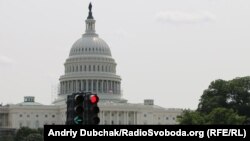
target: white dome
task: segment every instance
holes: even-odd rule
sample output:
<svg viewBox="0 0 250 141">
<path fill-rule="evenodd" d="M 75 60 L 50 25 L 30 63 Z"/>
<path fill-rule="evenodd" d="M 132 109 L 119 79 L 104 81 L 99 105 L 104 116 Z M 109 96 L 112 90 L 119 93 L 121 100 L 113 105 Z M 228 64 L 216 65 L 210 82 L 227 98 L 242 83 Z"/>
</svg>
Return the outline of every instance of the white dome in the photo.
<svg viewBox="0 0 250 141">
<path fill-rule="evenodd" d="M 116 101 L 121 102 L 125 102 L 126 100 L 122 98 L 121 83 L 121 77 L 116 74 L 116 67 L 117 65 L 114 59 L 112 58 L 110 49 L 107 43 L 98 36 L 95 31 L 95 21 L 93 18 L 91 10 L 88 17 L 86 21 L 86 30 L 82 37 L 75 42 L 72 46 L 69 55 L 69 57 L 64 64 L 65 68 L 65 74 L 60 77 L 60 85 L 59 96 L 55 103 L 55 104 L 59 104 L 66 101 L 67 96 L 80 91 L 96 93 L 100 98 L 100 100 Z"/>
<path fill-rule="evenodd" d="M 87 35 L 85 34 L 81 37 L 83 38 L 78 39 L 73 45 L 70 52 L 69 56 L 82 55 L 100 55 L 111 56 L 111 52 L 109 48 L 109 47 L 105 41 L 98 37 L 99 36 L 95 34 L 93 35 Z"/>
</svg>

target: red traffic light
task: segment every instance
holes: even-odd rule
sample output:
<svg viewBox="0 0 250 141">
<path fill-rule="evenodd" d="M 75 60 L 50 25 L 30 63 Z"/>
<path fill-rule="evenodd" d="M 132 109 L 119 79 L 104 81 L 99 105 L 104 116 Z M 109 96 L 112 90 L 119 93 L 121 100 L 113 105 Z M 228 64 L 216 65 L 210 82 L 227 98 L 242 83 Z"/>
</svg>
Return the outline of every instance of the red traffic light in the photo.
<svg viewBox="0 0 250 141">
<path fill-rule="evenodd" d="M 92 104 L 96 104 L 99 100 L 99 97 L 96 95 L 90 95 L 89 99 L 90 97 L 90 101 Z"/>
</svg>

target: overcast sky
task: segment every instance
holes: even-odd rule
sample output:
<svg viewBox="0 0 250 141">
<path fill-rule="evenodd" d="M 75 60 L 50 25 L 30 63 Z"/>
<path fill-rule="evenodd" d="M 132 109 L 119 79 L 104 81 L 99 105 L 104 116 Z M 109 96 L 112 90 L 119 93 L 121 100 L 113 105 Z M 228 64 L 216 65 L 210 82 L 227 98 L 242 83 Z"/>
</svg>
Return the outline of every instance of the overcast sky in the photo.
<svg viewBox="0 0 250 141">
<path fill-rule="evenodd" d="M 195 109 L 203 92 L 213 80 L 220 79 L 228 80 L 238 77 L 250 75 L 250 0 L 122 0 L 92 0 L 93 8 L 93 15 L 96 20 L 96 30 L 100 37 L 109 44 L 112 54 L 118 65 L 117 72 L 122 78 L 123 96 L 131 102 L 137 103 L 149 98 L 154 99 L 156 104 L 168 108 L 188 108 Z M 0 103 L 17 103 L 22 102 L 24 96 L 35 96 L 37 101 L 44 104 L 50 104 L 55 94 L 53 90 L 59 82 L 59 77 L 65 73 L 63 64 L 68 56 L 72 44 L 85 32 L 85 20 L 87 16 L 89 0 L 0 0 Z"/>
</svg>

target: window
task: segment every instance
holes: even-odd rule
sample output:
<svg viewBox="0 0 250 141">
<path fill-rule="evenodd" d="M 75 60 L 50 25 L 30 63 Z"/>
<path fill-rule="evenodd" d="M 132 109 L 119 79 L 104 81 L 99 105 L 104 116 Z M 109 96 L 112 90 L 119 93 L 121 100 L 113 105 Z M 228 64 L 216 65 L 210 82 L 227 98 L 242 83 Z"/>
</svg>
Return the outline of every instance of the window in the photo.
<svg viewBox="0 0 250 141">
<path fill-rule="evenodd" d="M 91 65 L 89 65 L 89 71 L 91 71 Z"/>
<path fill-rule="evenodd" d="M 175 120 L 175 117 L 171 118 L 174 120 Z"/>
<path fill-rule="evenodd" d="M 144 117 L 147 117 L 146 113 L 145 115 L 144 113 Z"/>
<path fill-rule="evenodd" d="M 113 119 L 111 123 L 113 126 L 114 122 Z"/>
<path fill-rule="evenodd" d="M 99 69 L 99 64 L 97 67 L 97 71 L 101 71 Z"/>
<path fill-rule="evenodd" d="M 55 115 L 52 115 L 52 118 L 55 118 Z"/>
<path fill-rule="evenodd" d="M 22 117 L 22 114 L 20 114 L 19 117 Z"/>
<path fill-rule="evenodd" d="M 80 71 L 82 71 L 82 64 L 80 67 Z"/>
<path fill-rule="evenodd" d="M 84 65 L 84 71 L 88 70 L 87 69 L 86 65 Z"/>
<path fill-rule="evenodd" d="M 45 115 L 45 118 L 49 117 L 47 116 L 49 115 Z"/>
<path fill-rule="evenodd" d="M 158 120 L 160 120 L 160 117 L 158 117 Z"/>
<path fill-rule="evenodd" d="M 166 120 L 169 120 L 168 116 L 167 118 L 166 116 Z"/>
<path fill-rule="evenodd" d="M 95 64 L 93 67 L 93 71 L 95 71 Z"/>
<path fill-rule="evenodd" d="M 39 116 L 40 115 L 36 115 L 37 119 Z"/>
<path fill-rule="evenodd" d="M 29 116 L 31 115 L 27 115 L 27 118 L 31 117 Z"/>
</svg>

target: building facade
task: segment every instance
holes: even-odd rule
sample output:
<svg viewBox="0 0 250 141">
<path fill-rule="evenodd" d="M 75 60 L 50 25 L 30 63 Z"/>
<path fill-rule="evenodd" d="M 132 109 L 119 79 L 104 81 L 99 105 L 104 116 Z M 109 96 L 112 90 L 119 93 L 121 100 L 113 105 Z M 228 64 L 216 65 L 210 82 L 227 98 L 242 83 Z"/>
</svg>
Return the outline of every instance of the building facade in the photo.
<svg viewBox="0 0 250 141">
<path fill-rule="evenodd" d="M 66 97 L 74 92 L 85 91 L 96 93 L 100 98 L 99 106 L 100 110 L 99 116 L 101 121 L 100 124 L 132 125 L 137 124 L 177 124 L 176 117 L 182 113 L 182 109 L 165 108 L 155 105 L 153 100 L 144 100 L 144 103 L 136 104 L 128 103 L 126 99 L 122 98 L 121 87 L 121 77 L 115 73 L 117 64 L 111 54 L 111 51 L 107 43 L 99 37 L 95 30 L 95 22 L 92 12 L 92 6 L 90 3 L 89 8 L 89 14 L 86 20 L 86 30 L 82 37 L 75 42 L 72 47 L 64 65 L 65 67 L 65 74 L 60 77 L 60 90 L 57 98 L 52 105 L 43 105 L 36 102 L 34 97 L 30 96 L 24 98 L 24 102 L 17 104 L 0 106 L 0 128 L 13 128 L 17 129 L 21 127 L 40 128 L 47 124 L 65 124 L 66 118 Z"/>
</svg>

